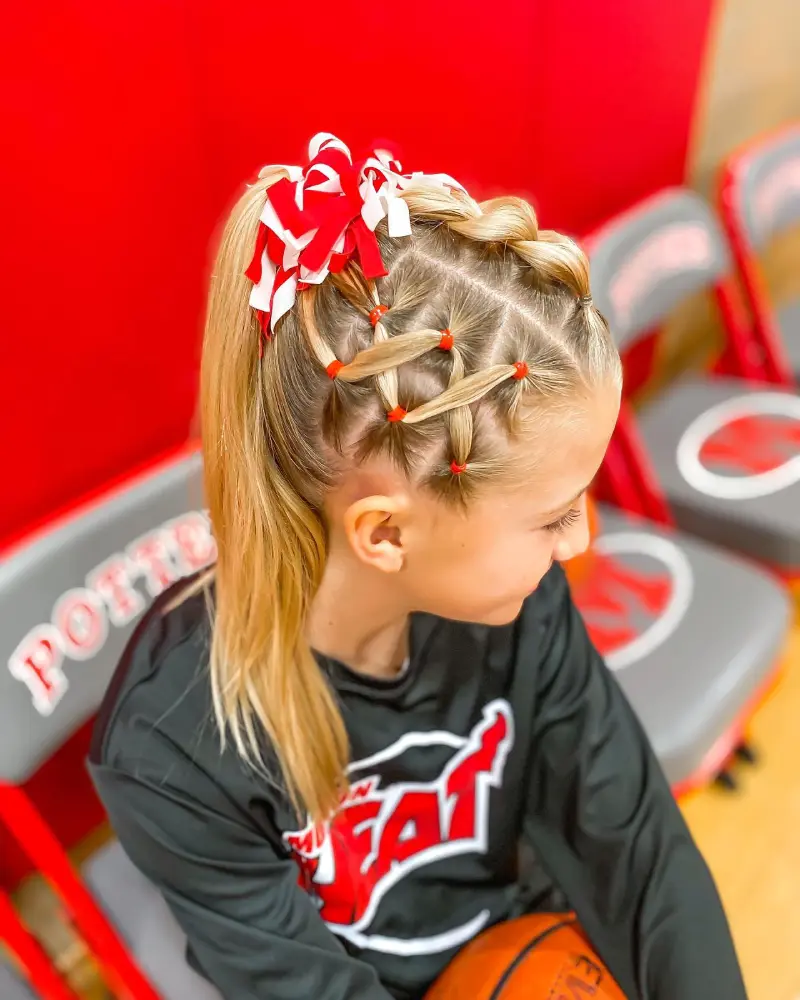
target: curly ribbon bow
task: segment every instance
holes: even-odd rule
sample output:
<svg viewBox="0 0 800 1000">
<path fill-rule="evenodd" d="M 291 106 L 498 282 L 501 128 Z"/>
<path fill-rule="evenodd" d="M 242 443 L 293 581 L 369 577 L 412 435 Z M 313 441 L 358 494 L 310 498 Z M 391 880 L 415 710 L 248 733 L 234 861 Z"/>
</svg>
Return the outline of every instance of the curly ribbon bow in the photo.
<svg viewBox="0 0 800 1000">
<path fill-rule="evenodd" d="M 257 310 L 263 334 L 268 337 L 295 302 L 297 292 L 310 285 L 322 283 L 329 274 L 342 270 L 350 259 L 356 258 L 368 280 L 387 275 L 374 229 L 386 217 L 390 237 L 397 238 L 411 235 L 409 209 L 400 195 L 411 183 L 418 182 L 463 190 L 462 186 L 447 174 L 402 174 L 400 165 L 385 149 L 375 149 L 364 161 L 354 164 L 348 147 L 330 133 L 318 133 L 309 144 L 309 163 L 304 167 L 284 167 L 288 175 L 269 187 L 260 222 L 253 258 L 245 274 L 254 283 L 249 304 Z"/>
</svg>

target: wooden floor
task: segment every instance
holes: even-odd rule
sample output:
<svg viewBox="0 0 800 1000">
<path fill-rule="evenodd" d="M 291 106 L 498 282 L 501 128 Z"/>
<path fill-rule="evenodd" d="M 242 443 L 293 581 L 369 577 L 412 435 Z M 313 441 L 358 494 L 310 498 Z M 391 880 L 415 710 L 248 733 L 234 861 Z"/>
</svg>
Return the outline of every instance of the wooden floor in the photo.
<svg viewBox="0 0 800 1000">
<path fill-rule="evenodd" d="M 785 674 L 778 688 L 753 719 L 752 740 L 762 757 L 759 766 L 741 771 L 742 787 L 736 794 L 708 788 L 683 803 L 684 813 L 716 877 L 730 919 L 748 985 L 750 1000 L 800 1000 L 800 618 L 787 647 Z M 35 879 L 23 886 L 18 903 L 74 986 L 86 1000 L 106 1000 L 107 995 L 86 952 L 63 922 L 61 911 L 44 885 Z"/>
</svg>

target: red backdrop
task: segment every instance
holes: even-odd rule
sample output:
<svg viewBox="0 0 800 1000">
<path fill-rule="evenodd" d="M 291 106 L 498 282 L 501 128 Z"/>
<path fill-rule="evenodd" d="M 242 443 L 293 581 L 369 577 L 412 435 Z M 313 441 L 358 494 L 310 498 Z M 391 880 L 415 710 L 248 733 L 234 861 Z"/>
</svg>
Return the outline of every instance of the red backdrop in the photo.
<svg viewBox="0 0 800 1000">
<path fill-rule="evenodd" d="M 313 131 L 332 130 L 356 146 L 382 135 L 399 141 L 408 166 L 449 171 L 481 194 L 518 190 L 534 195 L 545 224 L 578 233 L 659 186 L 681 180 L 712 0 L 619 0 L 612 6 L 579 0 L 565 7 L 542 0 L 507 0 L 503 3 L 408 0 L 400 15 L 393 5 L 311 0 L 302 7 L 251 0 L 148 1 L 36 0 L 14 7 L 1 41 L 6 149 L 0 168 L 6 200 L 2 245 L 3 355 L 0 371 L 0 423 L 3 489 L 0 493 L 0 541 L 185 437 L 193 409 L 197 347 L 208 249 L 216 224 L 241 182 L 263 162 L 297 161 Z"/>
<path fill-rule="evenodd" d="M 403 7 L 350 0 L 283 5 L 256 0 L 116 0 L 32 0 L 7 11 L 0 46 L 4 155 L 0 162 L 4 204 L 0 260 L 2 292 L 0 383 L 0 545 L 86 493 L 185 439 L 194 407 L 197 351 L 209 249 L 219 219 L 242 183 L 264 162 L 297 162 L 315 130 L 334 131 L 356 148 L 380 136 L 399 142 L 407 167 L 450 172 L 482 196 L 511 191 L 533 195 L 544 224 L 579 234 L 665 183 L 680 183 L 713 0 L 618 0 L 612 5 L 580 0 L 565 6 L 543 0 L 513 0 L 492 4 L 470 0 L 408 0 Z M 87 731 L 30 788 L 59 832 L 71 842 L 99 817 L 81 766 Z M 0 843 L 5 879 L 23 872 L 22 859 Z"/>
</svg>

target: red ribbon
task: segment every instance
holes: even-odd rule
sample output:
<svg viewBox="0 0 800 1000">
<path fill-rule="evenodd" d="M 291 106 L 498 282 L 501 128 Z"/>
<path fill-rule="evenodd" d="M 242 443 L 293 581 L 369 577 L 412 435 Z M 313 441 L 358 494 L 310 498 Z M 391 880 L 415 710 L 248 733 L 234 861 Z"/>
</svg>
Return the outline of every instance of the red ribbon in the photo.
<svg viewBox="0 0 800 1000">
<path fill-rule="evenodd" d="M 270 187 L 267 197 L 283 227 L 298 239 L 311 231 L 315 231 L 311 240 L 299 254 L 298 263 L 311 272 L 317 272 L 327 265 L 331 273 L 338 273 L 354 258 L 358 260 L 365 277 L 372 279 L 387 275 L 376 234 L 366 225 L 362 216 L 363 200 L 358 186 L 365 160 L 355 166 L 341 149 L 324 145 L 315 158 L 303 170 L 303 209 L 299 208 L 296 199 L 298 182 L 284 177 Z M 281 237 L 260 222 L 253 257 L 245 274 L 256 285 L 262 280 L 262 259 L 264 251 L 277 269 L 271 298 L 285 282 L 298 273 L 298 266 L 284 271 L 283 262 L 286 247 Z M 326 166 L 337 173 L 342 191 L 338 192 L 309 190 L 314 186 L 330 179 L 320 166 Z M 264 337 L 268 338 L 272 300 L 269 311 L 258 311 L 258 318 Z M 377 191 L 384 179 L 382 170 L 373 166 L 370 170 L 370 179 Z M 308 287 L 307 282 L 297 281 L 298 292 Z M 334 253 L 334 247 L 343 238 L 343 249 Z"/>
<path fill-rule="evenodd" d="M 300 253 L 299 262 L 311 272 L 319 271 L 333 254 L 328 267 L 334 273 L 341 270 L 356 253 L 366 278 L 382 277 L 388 273 L 383 263 L 377 238 L 367 226 L 361 215 L 363 200 L 359 189 L 360 165 L 352 165 L 344 153 L 336 149 L 325 148 L 321 152 L 306 171 L 306 189 L 304 193 L 304 211 L 297 214 L 305 225 L 305 231 L 314 228 L 318 229 L 311 241 Z M 313 179 L 314 166 L 318 163 L 323 163 L 338 172 L 342 193 L 308 191 Z M 285 196 L 281 191 L 281 207 L 273 204 L 283 224 L 295 233 L 290 223 L 301 224 L 290 208 L 283 212 L 283 200 Z M 343 235 L 346 243 L 342 252 L 334 255 L 334 247 Z M 296 204 L 292 197 L 293 210 L 297 213 Z"/>
<path fill-rule="evenodd" d="M 297 182 L 291 182 L 286 178 L 282 178 L 269 188 L 268 199 L 283 226 L 298 238 L 313 227 L 305 212 L 301 212 L 296 203 L 295 196 Z"/>
<path fill-rule="evenodd" d="M 254 254 L 250 264 L 245 273 L 248 278 L 256 285 L 260 282 L 262 274 L 262 256 L 267 243 L 269 232 L 270 232 L 262 221 L 259 226 Z"/>
<path fill-rule="evenodd" d="M 267 249 L 268 257 L 276 267 L 282 267 L 285 249 L 285 243 L 272 230 L 268 230 L 267 243 Z"/>
</svg>

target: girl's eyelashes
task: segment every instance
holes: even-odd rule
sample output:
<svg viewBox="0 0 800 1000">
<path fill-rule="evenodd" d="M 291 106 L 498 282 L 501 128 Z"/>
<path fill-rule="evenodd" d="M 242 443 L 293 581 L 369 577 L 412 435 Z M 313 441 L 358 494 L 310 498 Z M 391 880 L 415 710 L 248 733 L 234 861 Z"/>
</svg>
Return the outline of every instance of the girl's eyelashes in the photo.
<svg viewBox="0 0 800 1000">
<path fill-rule="evenodd" d="M 576 523 L 581 516 L 581 510 L 577 508 L 572 508 L 555 521 L 544 526 L 544 529 L 553 532 L 559 532 Z"/>
</svg>

